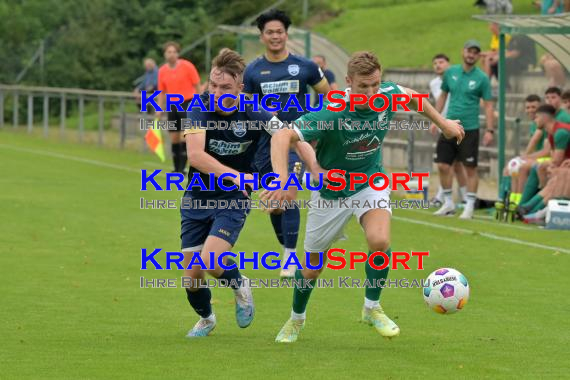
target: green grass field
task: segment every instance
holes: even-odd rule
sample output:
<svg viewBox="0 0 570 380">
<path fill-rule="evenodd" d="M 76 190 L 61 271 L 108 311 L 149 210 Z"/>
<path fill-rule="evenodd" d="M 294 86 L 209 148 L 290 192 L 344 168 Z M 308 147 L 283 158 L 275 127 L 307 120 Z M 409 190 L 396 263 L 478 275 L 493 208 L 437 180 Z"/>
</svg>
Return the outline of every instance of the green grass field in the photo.
<svg viewBox="0 0 570 380">
<path fill-rule="evenodd" d="M 385 379 L 422 378 L 566 378 L 570 370 L 567 347 L 570 336 L 568 321 L 568 274 L 570 270 L 570 241 L 568 233 L 547 231 L 520 225 L 500 225 L 488 220 L 438 219 L 422 211 L 395 210 L 392 231 L 393 250 L 430 250 L 424 271 L 391 271 L 391 278 L 424 278 L 434 269 L 444 266 L 460 269 L 470 281 L 472 298 L 464 310 L 453 316 L 438 315 L 425 307 L 420 289 L 384 289 L 383 306 L 401 327 L 402 335 L 391 341 L 383 339 L 371 328 L 358 323 L 364 289 L 316 289 L 309 304 L 307 325 L 296 345 L 278 345 L 273 339 L 290 313 L 291 289 L 253 289 L 258 313 L 251 328 L 240 330 L 234 320 L 233 293 L 225 288 L 212 290 L 219 325 L 211 337 L 190 341 L 183 337 L 197 319 L 187 302 L 183 289 L 140 289 L 139 277 L 178 278 L 180 271 L 140 271 L 140 248 L 161 248 L 174 251 L 179 248 L 179 214 L 177 210 L 139 210 L 139 197 L 177 199 L 181 193 L 140 193 L 140 168 L 163 168 L 149 155 L 53 142 L 4 131 L 0 133 L 0 159 L 3 177 L 0 181 L 0 209 L 2 215 L 0 269 L 2 304 L 0 311 L 0 379 L 29 379 L 252 378 L 362 378 Z M 250 214 L 235 250 L 266 251 L 278 248 L 268 217 L 257 209 Z M 337 246 L 353 250 L 365 250 L 365 241 L 355 220 L 347 228 L 348 239 Z M 363 265 L 355 271 L 325 271 L 325 278 L 336 278 L 340 275 L 364 278 Z M 278 272 L 245 270 L 250 278 L 277 278 Z"/>
<path fill-rule="evenodd" d="M 360 50 L 372 50 L 379 56 L 382 64 L 388 69 L 397 67 L 420 68 L 431 68 L 431 58 L 438 53 L 446 53 L 453 63 L 461 62 L 461 53 L 463 45 L 468 39 L 475 38 L 479 40 L 484 50 L 488 50 L 491 35 L 487 23 L 474 19 L 473 15 L 485 13 L 473 6 L 474 0 L 349 0 L 339 1 L 334 6 L 343 12 L 337 17 L 316 26 L 315 30 L 351 53 Z M 514 9 L 517 14 L 539 14 L 529 0 L 513 0 Z"/>
</svg>

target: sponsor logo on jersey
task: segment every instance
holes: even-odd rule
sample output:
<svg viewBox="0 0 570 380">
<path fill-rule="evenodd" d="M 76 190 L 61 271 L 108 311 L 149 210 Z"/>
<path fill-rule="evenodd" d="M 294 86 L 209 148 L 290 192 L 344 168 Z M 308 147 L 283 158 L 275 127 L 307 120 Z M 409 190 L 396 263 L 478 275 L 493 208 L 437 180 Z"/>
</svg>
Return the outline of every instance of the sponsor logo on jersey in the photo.
<svg viewBox="0 0 570 380">
<path fill-rule="evenodd" d="M 234 135 L 241 138 L 242 137 L 247 133 L 247 130 L 243 122 L 240 121 L 235 123 L 233 131 Z"/>
<path fill-rule="evenodd" d="M 266 71 L 262 71 L 261 70 L 260 75 L 268 75 L 272 72 L 269 70 L 264 70 Z"/>
<path fill-rule="evenodd" d="M 299 65 L 295 64 L 292 64 L 288 66 L 288 71 L 290 75 L 295 76 L 299 74 L 300 70 L 300 69 Z"/>
<path fill-rule="evenodd" d="M 264 95 L 268 94 L 291 93 L 299 93 L 299 80 L 283 80 L 285 81 L 265 82 L 260 83 L 261 90 Z"/>
<path fill-rule="evenodd" d="M 214 153 L 221 156 L 230 155 L 235 155 L 240 154 L 246 151 L 248 147 L 252 144 L 252 141 L 238 142 L 231 142 L 220 140 L 211 139 L 209 142 L 209 150 Z"/>
</svg>

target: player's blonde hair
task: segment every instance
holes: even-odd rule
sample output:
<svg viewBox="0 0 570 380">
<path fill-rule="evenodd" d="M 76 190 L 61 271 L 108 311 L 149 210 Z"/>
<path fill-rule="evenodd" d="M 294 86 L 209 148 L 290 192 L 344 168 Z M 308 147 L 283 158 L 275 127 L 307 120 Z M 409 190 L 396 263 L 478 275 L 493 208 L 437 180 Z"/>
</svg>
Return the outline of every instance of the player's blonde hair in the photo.
<svg viewBox="0 0 570 380">
<path fill-rule="evenodd" d="M 212 61 L 212 66 L 223 72 L 228 74 L 237 79 L 241 79 L 245 68 L 246 64 L 244 60 L 239 53 L 228 48 L 223 48 L 218 54 Z"/>
<path fill-rule="evenodd" d="M 362 75 L 364 76 L 373 74 L 377 70 L 382 71 L 382 67 L 377 57 L 374 53 L 367 51 L 361 51 L 353 54 L 348 62 L 347 73 L 348 77 L 354 77 L 355 74 Z"/>
</svg>

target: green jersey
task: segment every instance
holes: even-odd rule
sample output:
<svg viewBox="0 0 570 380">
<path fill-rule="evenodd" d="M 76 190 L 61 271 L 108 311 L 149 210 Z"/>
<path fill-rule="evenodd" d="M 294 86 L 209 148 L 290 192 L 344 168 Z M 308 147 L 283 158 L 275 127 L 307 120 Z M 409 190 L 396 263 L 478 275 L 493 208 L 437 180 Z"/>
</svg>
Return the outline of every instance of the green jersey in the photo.
<svg viewBox="0 0 570 380">
<path fill-rule="evenodd" d="M 475 130 L 479 129 L 479 119 L 480 99 L 487 100 L 492 100 L 491 87 L 488 76 L 478 67 L 473 67 L 469 72 L 465 72 L 462 65 L 452 65 L 444 72 L 441 89 L 448 93 L 451 98 L 449 104 L 448 112 L 446 117 L 453 120 L 456 119 L 460 120 L 464 130 Z"/>
<path fill-rule="evenodd" d="M 570 114 L 561 108 L 557 111 L 557 112 L 555 116 L 555 120 L 564 123 L 570 123 Z"/>
<path fill-rule="evenodd" d="M 336 169 L 346 170 L 347 189 L 336 191 L 329 190 L 324 186 L 319 192 L 324 199 L 334 199 L 342 197 L 348 197 L 368 187 L 368 183 L 358 184 L 353 192 L 348 189 L 348 179 L 350 173 L 365 173 L 369 178 L 372 174 L 380 172 L 384 173 L 382 162 L 382 143 L 387 132 L 390 127 L 390 122 L 393 116 L 392 107 L 392 95 L 405 93 L 401 87 L 391 82 L 383 82 L 380 87 L 379 92 L 387 96 L 390 104 L 384 112 L 377 112 L 370 109 L 350 111 L 350 107 L 347 94 L 345 110 L 338 112 L 330 111 L 325 108 L 330 103 L 324 102 L 322 111 L 308 113 L 300 117 L 295 124 L 297 133 L 303 141 L 317 141 L 316 156 L 320 166 L 327 170 Z M 384 105 L 384 101 L 376 98 L 374 105 L 381 109 Z M 377 178 L 377 182 L 381 182 L 382 178 Z M 338 107 L 337 103 L 332 105 L 334 107 Z"/>
<path fill-rule="evenodd" d="M 542 136 L 541 138 L 537 143 L 535 147 L 535 151 L 539 151 L 543 149 L 544 141 L 546 137 L 546 135 L 543 130 L 541 130 Z M 538 128 L 537 124 L 534 121 L 530 123 L 529 130 L 529 136 L 531 139 Z"/>
</svg>

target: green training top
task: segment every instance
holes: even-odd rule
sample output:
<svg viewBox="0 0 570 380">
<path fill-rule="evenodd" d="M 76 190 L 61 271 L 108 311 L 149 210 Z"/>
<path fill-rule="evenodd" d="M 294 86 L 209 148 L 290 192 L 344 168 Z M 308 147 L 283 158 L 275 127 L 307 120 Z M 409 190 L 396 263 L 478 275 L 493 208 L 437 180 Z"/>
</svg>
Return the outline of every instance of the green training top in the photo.
<svg viewBox="0 0 570 380">
<path fill-rule="evenodd" d="M 451 98 L 449 104 L 448 112 L 446 118 L 454 120 L 459 119 L 465 130 L 475 130 L 479 129 L 479 119 L 480 99 L 488 100 L 492 100 L 491 87 L 488 76 L 479 68 L 475 67 L 468 72 L 465 72 L 462 65 L 453 65 L 446 70 L 443 76 L 441 89 L 449 94 Z"/>
</svg>

